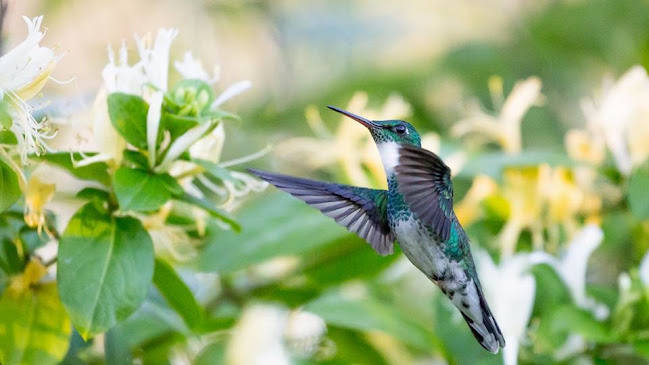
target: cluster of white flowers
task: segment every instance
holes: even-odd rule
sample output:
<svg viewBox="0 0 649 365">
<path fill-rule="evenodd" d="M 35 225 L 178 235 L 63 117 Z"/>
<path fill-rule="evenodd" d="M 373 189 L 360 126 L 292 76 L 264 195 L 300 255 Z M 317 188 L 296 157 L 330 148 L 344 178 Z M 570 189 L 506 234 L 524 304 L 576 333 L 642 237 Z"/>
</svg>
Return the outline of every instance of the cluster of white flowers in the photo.
<svg viewBox="0 0 649 365">
<path fill-rule="evenodd" d="M 28 34 L 25 40 L 0 58 L 0 98 L 9 105 L 10 114 L 13 120 L 10 129 L 16 135 L 23 165 L 27 163 L 27 155 L 32 154 L 40 155 L 49 149 L 44 140 L 52 138 L 55 133 L 51 131 L 45 121 L 37 121 L 32 115 L 34 107 L 26 102 L 35 97 L 42 89 L 48 80 L 57 62 L 63 56 L 56 56 L 51 48 L 39 46 L 45 34 L 41 29 L 43 16 L 32 18 L 22 17 L 27 24 Z"/>
</svg>

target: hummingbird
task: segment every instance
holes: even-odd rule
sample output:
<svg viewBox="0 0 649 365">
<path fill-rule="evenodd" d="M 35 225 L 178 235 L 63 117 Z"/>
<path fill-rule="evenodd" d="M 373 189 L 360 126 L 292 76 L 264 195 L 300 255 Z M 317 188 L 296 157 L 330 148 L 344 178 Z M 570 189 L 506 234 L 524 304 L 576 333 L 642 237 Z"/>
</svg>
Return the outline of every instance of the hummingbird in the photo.
<svg viewBox="0 0 649 365">
<path fill-rule="evenodd" d="M 411 124 L 402 120 L 370 120 L 333 106 L 327 107 L 358 122 L 367 128 L 376 144 L 386 173 L 388 190 L 380 190 L 319 181 L 250 169 L 253 174 L 298 198 L 317 209 L 366 241 L 381 255 L 392 254 L 395 242 L 399 244 L 403 252 L 410 262 L 436 285 L 460 312 L 480 345 L 494 354 L 505 346 L 505 340 L 486 302 L 471 253 L 468 238 L 453 210 L 453 190 L 449 167 L 434 153 L 422 148 L 419 134 Z"/>
</svg>

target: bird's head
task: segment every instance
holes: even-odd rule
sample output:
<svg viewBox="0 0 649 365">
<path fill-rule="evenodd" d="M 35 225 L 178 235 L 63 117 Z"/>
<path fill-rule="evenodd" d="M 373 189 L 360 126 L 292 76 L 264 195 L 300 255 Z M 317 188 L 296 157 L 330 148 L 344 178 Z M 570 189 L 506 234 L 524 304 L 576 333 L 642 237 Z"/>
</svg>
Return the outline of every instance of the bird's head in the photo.
<svg viewBox="0 0 649 365">
<path fill-rule="evenodd" d="M 376 144 L 380 145 L 387 142 L 394 142 L 398 144 L 408 144 L 420 147 L 421 141 L 419 134 L 411 124 L 402 120 L 394 120 L 372 121 L 336 107 L 328 106 L 328 108 L 340 113 L 358 122 L 367 128 L 370 132 Z"/>
</svg>

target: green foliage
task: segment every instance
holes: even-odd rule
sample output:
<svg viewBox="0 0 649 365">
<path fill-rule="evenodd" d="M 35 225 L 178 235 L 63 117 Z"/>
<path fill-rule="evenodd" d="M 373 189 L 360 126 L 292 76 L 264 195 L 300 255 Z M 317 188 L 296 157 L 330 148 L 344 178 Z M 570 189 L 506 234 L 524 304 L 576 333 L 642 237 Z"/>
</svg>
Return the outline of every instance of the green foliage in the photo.
<svg viewBox="0 0 649 365">
<path fill-rule="evenodd" d="M 114 127 L 125 140 L 132 145 L 138 148 L 145 149 L 147 146 L 147 122 L 148 104 L 140 97 L 135 95 L 120 93 L 113 93 L 108 96 L 108 110 L 111 122 Z"/>
<path fill-rule="evenodd" d="M 8 104 L 6 101 L 2 100 L 1 102 L 0 100 L 0 127 L 7 130 L 11 127 L 13 123 L 13 119 L 10 113 Z"/>
<path fill-rule="evenodd" d="M 17 143 L 17 139 L 15 135 L 15 134 L 10 131 L 6 130 L 2 130 L 1 132 L 0 130 L 0 146 L 1 144 L 12 145 L 16 145 Z"/>
<path fill-rule="evenodd" d="M 39 285 L 20 294 L 6 294 L 0 297 L 0 362 L 7 365 L 22 364 L 58 364 L 64 357 L 68 349 L 71 332 L 70 321 L 58 297 L 56 283 Z"/>
<path fill-rule="evenodd" d="M 322 317 L 326 322 L 339 327 L 365 331 L 374 330 L 380 330 L 392 335 L 407 344 L 424 351 L 430 348 L 433 344 L 433 338 L 428 330 L 424 326 L 424 324 L 413 321 L 408 315 L 391 306 L 386 305 L 372 297 L 355 297 L 351 295 L 347 296 L 337 290 L 326 293 L 313 301 L 306 304 L 305 309 Z"/>
<path fill-rule="evenodd" d="M 244 228 L 240 234 L 228 231 L 213 230 L 206 238 L 206 246 L 199 260 L 198 265 L 201 270 L 228 273 L 262 262 L 276 256 L 316 252 L 331 241 L 346 235 L 345 228 L 336 227 L 335 223 L 302 203 L 288 196 L 273 194 L 256 200 L 239 214 L 239 220 Z M 315 236 L 313 232 L 321 232 Z"/>
<path fill-rule="evenodd" d="M 85 339 L 105 331 L 126 318 L 138 308 L 144 299 L 146 291 L 152 280 L 154 263 L 153 250 L 151 239 L 138 220 L 128 217 L 112 217 L 106 212 L 98 211 L 94 204 L 86 204 L 72 218 L 60 240 L 59 259 L 57 278 L 61 299 L 70 315 L 72 322 Z"/>
<path fill-rule="evenodd" d="M 16 174 L 11 167 L 1 160 L 0 161 L 0 213 L 7 209 L 20 198 L 21 194 L 18 178 Z"/>
<path fill-rule="evenodd" d="M 173 268 L 168 263 L 156 258 L 153 281 L 158 289 L 174 310 L 181 315 L 187 326 L 191 329 L 196 329 L 202 324 L 203 318 L 203 311 L 196 301 L 192 293 L 177 274 Z"/>
<path fill-rule="evenodd" d="M 635 170 L 632 174 L 629 180 L 628 193 L 628 202 L 631 211 L 635 217 L 641 220 L 649 219 L 649 196 L 648 192 L 649 182 L 649 166 L 646 165 Z"/>
<path fill-rule="evenodd" d="M 50 153 L 35 157 L 36 160 L 45 161 L 63 169 L 79 179 L 96 181 L 106 185 L 110 185 L 110 176 L 108 172 L 108 165 L 103 162 L 97 162 L 78 167 L 74 165 L 73 161 L 78 161 L 82 157 L 80 153 L 73 153 L 60 152 L 56 153 Z M 94 156 L 93 152 L 88 154 L 88 156 Z"/>
<path fill-rule="evenodd" d="M 113 185 L 117 200 L 121 209 L 125 211 L 153 211 L 158 209 L 165 203 L 175 195 L 182 195 L 182 189 L 175 180 L 167 174 L 154 174 L 143 170 L 121 167 L 115 172 L 113 180 Z"/>
</svg>

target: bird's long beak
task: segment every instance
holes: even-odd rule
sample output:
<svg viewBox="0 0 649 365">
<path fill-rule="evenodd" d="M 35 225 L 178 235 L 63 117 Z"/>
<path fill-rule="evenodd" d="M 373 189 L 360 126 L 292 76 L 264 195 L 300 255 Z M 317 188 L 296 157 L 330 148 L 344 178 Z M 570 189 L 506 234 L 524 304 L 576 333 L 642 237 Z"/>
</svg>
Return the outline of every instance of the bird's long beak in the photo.
<svg viewBox="0 0 649 365">
<path fill-rule="evenodd" d="M 381 125 L 375 122 L 359 116 L 352 113 L 336 107 L 332 106 L 327 106 L 328 108 L 344 115 L 360 123 L 369 129 L 379 127 L 381 127 Z"/>
</svg>

